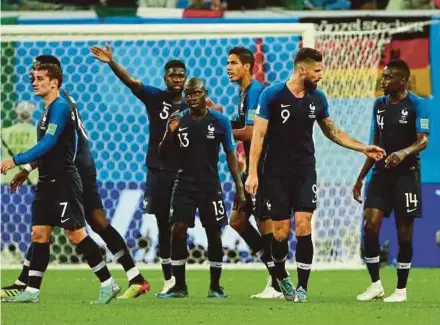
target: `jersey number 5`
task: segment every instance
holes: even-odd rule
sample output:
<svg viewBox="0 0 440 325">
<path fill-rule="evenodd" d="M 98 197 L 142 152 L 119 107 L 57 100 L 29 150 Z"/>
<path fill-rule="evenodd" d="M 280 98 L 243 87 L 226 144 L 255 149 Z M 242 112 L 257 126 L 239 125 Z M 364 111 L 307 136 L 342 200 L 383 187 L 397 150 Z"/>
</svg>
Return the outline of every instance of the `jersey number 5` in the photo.
<svg viewBox="0 0 440 325">
<path fill-rule="evenodd" d="M 165 105 L 164 105 L 162 110 L 159 115 L 161 119 L 168 119 L 168 118 L 170 114 L 170 107 Z"/>
</svg>

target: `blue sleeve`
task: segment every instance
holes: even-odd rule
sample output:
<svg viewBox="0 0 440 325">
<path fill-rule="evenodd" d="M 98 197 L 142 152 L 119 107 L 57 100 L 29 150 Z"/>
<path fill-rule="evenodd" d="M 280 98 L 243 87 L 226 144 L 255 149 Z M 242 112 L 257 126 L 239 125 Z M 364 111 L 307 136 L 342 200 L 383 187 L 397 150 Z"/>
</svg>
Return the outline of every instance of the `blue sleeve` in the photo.
<svg viewBox="0 0 440 325">
<path fill-rule="evenodd" d="M 328 107 L 328 102 L 326 96 L 322 91 L 318 90 L 316 90 L 321 100 L 321 104 L 323 105 L 323 109 L 317 119 L 324 119 L 330 116 L 329 114 Z"/>
<path fill-rule="evenodd" d="M 422 99 L 420 98 L 419 100 L 415 102 L 416 120 L 416 132 L 419 133 L 424 133 L 429 134 L 430 132 L 429 119 L 428 103 L 426 99 Z"/>
<path fill-rule="evenodd" d="M 258 83 L 254 84 L 252 84 L 252 85 L 247 96 L 247 111 L 245 120 L 245 124 L 248 125 L 253 125 L 256 113 L 257 108 L 261 94 L 264 89 L 264 86 Z"/>
<path fill-rule="evenodd" d="M 47 128 L 46 133 L 42 139 L 33 147 L 23 153 L 18 154 L 13 157 L 13 160 L 16 165 L 20 165 L 32 162 L 37 160 L 43 156 L 55 145 L 59 138 L 66 124 L 70 117 L 70 109 L 67 103 L 63 102 L 61 103 L 54 103 L 50 110 L 51 110 Z"/>
<path fill-rule="evenodd" d="M 230 152 L 235 150 L 235 146 L 234 144 L 232 128 L 231 123 L 228 118 L 227 118 L 223 116 L 219 116 L 220 125 L 223 127 L 224 131 L 224 136 L 222 142 L 223 148 L 225 152 Z"/>
<path fill-rule="evenodd" d="M 274 96 L 274 94 L 271 90 L 271 88 L 266 88 L 261 94 L 260 96 L 256 113 L 257 116 L 265 119 L 269 119 L 270 115 L 270 106 Z"/>
</svg>

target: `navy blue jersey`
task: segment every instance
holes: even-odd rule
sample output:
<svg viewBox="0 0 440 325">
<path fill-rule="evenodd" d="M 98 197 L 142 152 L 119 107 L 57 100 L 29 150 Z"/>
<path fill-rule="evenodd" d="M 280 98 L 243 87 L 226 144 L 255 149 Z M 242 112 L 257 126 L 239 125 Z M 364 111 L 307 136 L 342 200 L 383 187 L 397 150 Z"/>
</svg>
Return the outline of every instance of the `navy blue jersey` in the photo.
<svg viewBox="0 0 440 325">
<path fill-rule="evenodd" d="M 374 105 L 373 118 L 373 131 L 379 132 L 379 141 L 378 145 L 384 149 L 388 155 L 412 145 L 417 140 L 417 133 L 425 133 L 429 134 L 429 117 L 426 100 L 410 92 L 400 103 L 392 104 L 389 100 L 389 96 L 382 96 L 377 98 Z M 408 157 L 400 164 L 395 168 L 406 168 L 419 166 L 419 154 Z M 375 164 L 375 169 L 380 170 L 384 169 L 385 163 L 385 158 Z"/>
<path fill-rule="evenodd" d="M 95 162 L 90 149 L 89 142 L 89 138 L 86 131 L 82 121 L 80 115 L 76 102 L 66 91 L 61 90 L 61 94 L 68 102 L 72 111 L 71 117 L 74 124 L 76 128 L 77 138 L 77 150 L 75 160 L 75 164 L 81 176 L 81 177 L 88 176 L 95 176 L 97 172 Z"/>
<path fill-rule="evenodd" d="M 24 164 L 38 161 L 39 174 L 40 180 L 53 179 L 70 172 L 76 172 L 77 170 L 74 164 L 74 159 L 76 152 L 77 145 L 76 132 L 76 127 L 71 117 L 72 111 L 67 100 L 61 97 L 57 97 L 44 111 L 37 125 L 37 132 L 38 142 L 35 146 L 23 153 L 14 156 L 14 162 L 17 164 Z"/>
<path fill-rule="evenodd" d="M 237 127 L 234 126 L 234 128 L 243 128 L 248 125 L 254 125 L 254 119 L 256 114 L 256 110 L 258 106 L 258 102 L 261 94 L 265 87 L 265 85 L 254 78 L 251 83 L 245 90 L 240 92 L 240 97 L 239 101 L 238 112 L 232 120 Z M 249 157 L 251 141 L 247 141 L 243 143 L 246 159 L 246 170 L 249 166 Z"/>
<path fill-rule="evenodd" d="M 146 164 L 148 168 L 176 171 L 177 169 L 177 165 L 176 158 L 172 155 L 165 161 L 161 161 L 158 152 L 158 147 L 163 138 L 166 129 L 168 117 L 175 111 L 186 109 L 186 104 L 182 103 L 174 103 L 172 100 L 172 94 L 165 90 L 163 90 L 150 86 L 142 85 L 142 89 L 138 92 L 133 92 L 144 104 L 147 111 L 149 122 L 149 141 L 148 150 L 146 158 Z"/>
<path fill-rule="evenodd" d="M 219 160 L 219 152 L 221 143 L 225 152 L 229 152 L 235 150 L 231 125 L 229 119 L 220 113 L 216 111 L 209 109 L 207 115 L 199 120 L 194 120 L 190 115 L 188 109 L 182 112 L 183 117 L 177 130 L 176 137 L 177 137 L 176 150 L 179 164 L 179 168 L 177 178 L 178 182 L 188 182 L 194 184 L 218 184 L 219 178 L 217 165 Z"/>
<path fill-rule="evenodd" d="M 257 116 L 268 120 L 268 127 L 265 141 L 267 144 L 266 156 L 264 164 L 264 171 L 265 175 L 279 176 L 290 176 L 313 171 L 315 170 L 315 159 L 314 155 L 315 151 L 313 139 L 313 127 L 315 120 L 323 119 L 329 117 L 327 99 L 323 92 L 319 90 L 310 91 L 308 90 L 303 98 L 296 98 L 287 87 L 286 83 L 280 83 L 269 87 L 264 90 L 260 97 L 259 104 L 257 111 Z"/>
</svg>

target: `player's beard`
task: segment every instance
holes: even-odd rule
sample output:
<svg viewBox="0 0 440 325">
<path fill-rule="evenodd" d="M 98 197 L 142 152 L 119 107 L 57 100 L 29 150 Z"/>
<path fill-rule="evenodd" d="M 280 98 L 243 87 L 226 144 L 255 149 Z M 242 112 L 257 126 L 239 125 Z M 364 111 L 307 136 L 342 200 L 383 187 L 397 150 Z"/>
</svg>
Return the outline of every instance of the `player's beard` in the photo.
<svg viewBox="0 0 440 325">
<path fill-rule="evenodd" d="M 306 78 L 305 80 L 304 78 L 304 85 L 306 89 L 311 90 L 315 90 L 317 87 L 317 83 L 316 83 L 311 80 Z"/>
</svg>

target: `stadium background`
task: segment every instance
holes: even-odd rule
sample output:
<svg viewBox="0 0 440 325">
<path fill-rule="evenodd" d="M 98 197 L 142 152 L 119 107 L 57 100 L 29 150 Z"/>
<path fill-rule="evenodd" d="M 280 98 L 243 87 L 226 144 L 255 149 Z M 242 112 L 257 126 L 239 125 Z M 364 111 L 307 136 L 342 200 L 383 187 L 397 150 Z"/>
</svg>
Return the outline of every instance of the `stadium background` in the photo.
<svg viewBox="0 0 440 325">
<path fill-rule="evenodd" d="M 52 53 L 60 57 L 65 71 L 65 86 L 79 103 L 83 120 L 91 138 L 92 150 L 96 158 L 100 188 L 105 208 L 114 225 L 125 237 L 137 261 L 156 262 L 157 230 L 154 217 L 141 214 L 140 203 L 145 182 L 145 168 L 144 161 L 148 136 L 147 129 L 148 121 L 142 104 L 117 79 L 106 66 L 95 61 L 90 57 L 89 47 L 97 42 L 49 42 L 40 43 L 20 42 L 15 44 L 2 42 L 2 128 L 13 124 L 13 109 L 17 101 L 24 100 L 34 101 L 27 75 L 33 57 L 42 53 Z M 291 59 L 298 47 L 298 39 L 294 37 L 278 38 L 266 37 L 260 40 L 253 38 L 245 38 L 214 41 L 121 41 L 111 42 L 117 60 L 135 76 L 152 85 L 163 86 L 162 67 L 170 57 L 185 58 L 189 76 L 200 76 L 207 80 L 211 98 L 231 115 L 235 108 L 237 89 L 228 82 L 224 66 L 227 51 L 230 47 L 238 45 L 247 46 L 263 56 L 259 64 L 260 78 L 269 83 L 285 80 L 289 76 L 292 66 Z M 434 25 L 418 34 L 408 34 L 394 40 L 402 50 L 401 57 L 409 62 L 417 78 L 412 81 L 413 90 L 429 99 L 433 129 L 429 147 L 422 155 L 423 163 L 422 175 L 423 187 L 424 220 L 417 222 L 414 245 L 414 266 L 440 266 L 439 248 L 435 244 L 435 232 L 440 229 L 440 219 L 435 209 L 440 199 L 440 135 L 437 128 L 440 118 L 440 25 Z M 1 212 L 2 254 L 3 261 L 15 263 L 19 262 L 30 241 L 30 204 L 32 200 L 32 187 L 25 184 L 17 195 L 8 194 L 7 185 L 2 184 Z M 323 152 L 323 156 L 318 159 L 318 169 L 322 171 L 321 177 L 346 184 L 340 189 L 348 191 L 364 158 L 337 150 Z M 237 261 L 236 253 L 245 261 L 251 261 L 245 244 L 229 227 L 223 236 L 224 242 L 232 261 Z M 77 256 L 62 236 L 58 236 L 52 248 L 53 257 L 60 263 L 79 261 Z M 196 227 L 192 232 L 189 240 L 195 260 L 201 263 L 206 242 L 202 229 Z M 388 239 L 392 243 L 389 261 L 396 259 L 393 221 L 385 222 L 381 237 L 383 245 Z M 232 186 L 230 178 L 225 172 L 224 157 L 221 166 L 227 210 L 231 208 Z M 368 141 L 370 116 L 362 128 L 346 129 L 364 141 Z M 335 175 L 329 166 L 338 164 L 342 159 L 351 159 L 348 168 Z M 322 21 L 312 18 L 291 18 L 270 21 L 274 23 L 309 21 L 324 25 Z M 342 220 L 360 220 L 359 207 L 347 211 Z M 430 17 L 402 17 L 392 16 L 388 21 L 426 20 Z M 22 19 L 18 24 L 51 23 L 47 20 L 30 20 Z M 293 257 L 296 241 L 291 237 L 289 258 Z M 371 105 L 371 99 L 362 99 L 366 104 L 359 107 L 368 109 Z M 156 23 L 174 23 L 182 21 L 164 20 Z M 34 123 L 39 117 L 40 112 L 36 111 L 33 116 Z M 370 114 L 364 111 L 356 113 L 363 117 Z M 234 23 L 256 22 L 243 19 Z M 351 216 L 351 211 L 355 211 L 359 215 Z M 387 20 L 382 17 L 374 17 L 378 20 Z M 354 206 L 354 202 L 348 202 L 348 206 Z M 67 19 L 64 23 L 73 23 Z M 325 195 L 336 195 L 330 192 Z"/>
</svg>

